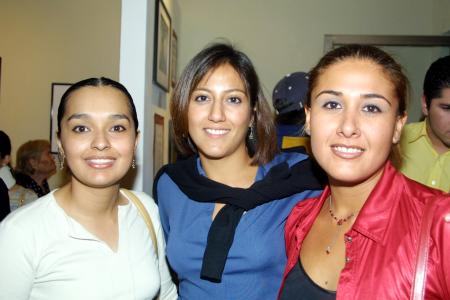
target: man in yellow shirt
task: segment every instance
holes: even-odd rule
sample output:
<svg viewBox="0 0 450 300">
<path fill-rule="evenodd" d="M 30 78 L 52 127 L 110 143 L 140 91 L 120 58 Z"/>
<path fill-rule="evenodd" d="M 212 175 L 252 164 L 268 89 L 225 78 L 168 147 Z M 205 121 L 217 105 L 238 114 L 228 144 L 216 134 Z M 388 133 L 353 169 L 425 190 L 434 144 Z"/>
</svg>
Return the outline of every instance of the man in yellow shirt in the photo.
<svg viewBox="0 0 450 300">
<path fill-rule="evenodd" d="M 450 79 L 450 56 L 445 56 L 432 63 L 425 76 L 423 88 L 422 105 L 422 111 L 425 116 L 425 120 L 421 122 L 408 124 L 404 128 L 400 144 L 402 159 L 400 171 L 412 179 L 434 188 L 440 189 L 445 192 L 450 192 Z"/>
</svg>

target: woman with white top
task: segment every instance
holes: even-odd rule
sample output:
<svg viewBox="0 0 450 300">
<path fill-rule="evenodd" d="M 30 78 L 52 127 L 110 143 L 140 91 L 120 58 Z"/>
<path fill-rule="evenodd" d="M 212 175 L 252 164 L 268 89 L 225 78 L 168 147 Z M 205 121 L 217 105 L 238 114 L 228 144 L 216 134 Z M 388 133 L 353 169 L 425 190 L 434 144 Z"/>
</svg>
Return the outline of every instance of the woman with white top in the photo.
<svg viewBox="0 0 450 300">
<path fill-rule="evenodd" d="M 150 229 L 131 196 L 121 189 L 119 183 L 134 163 L 134 153 L 139 137 L 137 116 L 132 98 L 124 86 L 110 79 L 101 77 L 83 80 L 71 86 L 63 96 L 58 111 L 58 142 L 61 154 L 71 172 L 71 178 L 68 184 L 9 215 L 0 225 L 0 299 L 152 299 L 158 296 L 162 299 L 177 299 L 176 287 L 171 280 L 164 257 L 164 242 L 157 207 L 151 198 L 143 193 L 135 192 L 150 216 L 157 239 L 157 245 L 153 243 Z"/>
</svg>

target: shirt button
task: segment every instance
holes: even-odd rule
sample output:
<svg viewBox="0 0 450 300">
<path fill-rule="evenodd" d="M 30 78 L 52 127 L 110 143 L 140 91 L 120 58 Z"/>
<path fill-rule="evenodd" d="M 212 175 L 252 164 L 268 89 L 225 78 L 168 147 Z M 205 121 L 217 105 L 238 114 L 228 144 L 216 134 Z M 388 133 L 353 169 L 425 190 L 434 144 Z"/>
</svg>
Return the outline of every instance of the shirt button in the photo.
<svg viewBox="0 0 450 300">
<path fill-rule="evenodd" d="M 432 180 L 431 183 L 434 187 L 436 184 L 436 180 Z"/>
<path fill-rule="evenodd" d="M 345 236 L 345 241 L 349 243 L 353 242 L 352 241 L 352 237 L 348 236 Z"/>
<path fill-rule="evenodd" d="M 444 220 L 446 223 L 450 223 L 450 213 L 449 213 L 445 215 Z"/>
<path fill-rule="evenodd" d="M 346 257 L 345 260 L 346 263 L 348 263 L 352 260 L 348 257 Z"/>
</svg>

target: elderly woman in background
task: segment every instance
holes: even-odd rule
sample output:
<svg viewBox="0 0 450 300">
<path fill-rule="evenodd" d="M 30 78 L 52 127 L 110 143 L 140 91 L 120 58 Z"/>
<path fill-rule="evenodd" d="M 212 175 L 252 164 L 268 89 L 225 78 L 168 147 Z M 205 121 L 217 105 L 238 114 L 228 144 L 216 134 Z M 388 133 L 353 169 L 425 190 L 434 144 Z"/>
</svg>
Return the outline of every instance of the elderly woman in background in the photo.
<svg viewBox="0 0 450 300">
<path fill-rule="evenodd" d="M 12 211 L 21 206 L 29 203 L 38 198 L 37 194 L 32 190 L 24 187 L 16 183 L 16 180 L 13 175 L 10 164 L 11 158 L 11 142 L 9 136 L 4 132 L 0 130 L 0 178 L 4 182 L 8 196 L 9 201 L 3 201 L 3 204 L 7 205 L 9 209 L 2 209 L 3 212 L 7 212 Z M 3 195 L 2 200 L 3 200 L 7 197 Z"/>
<path fill-rule="evenodd" d="M 50 145 L 48 141 L 44 140 L 33 140 L 27 142 L 19 147 L 16 157 L 17 163 L 15 173 L 17 184 L 34 191 L 38 197 L 44 196 L 50 192 L 50 190 L 47 179 L 56 172 L 56 166 L 50 152 Z"/>
</svg>

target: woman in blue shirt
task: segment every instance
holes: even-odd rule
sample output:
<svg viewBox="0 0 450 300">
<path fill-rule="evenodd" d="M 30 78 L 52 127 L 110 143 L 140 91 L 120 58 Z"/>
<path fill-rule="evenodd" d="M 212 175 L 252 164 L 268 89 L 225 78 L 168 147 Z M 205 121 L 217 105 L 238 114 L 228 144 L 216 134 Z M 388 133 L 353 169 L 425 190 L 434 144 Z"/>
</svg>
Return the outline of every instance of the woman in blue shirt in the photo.
<svg viewBox="0 0 450 300">
<path fill-rule="evenodd" d="M 286 260 L 283 232 L 286 217 L 297 201 L 319 194 L 313 189 L 320 189 L 320 185 L 313 176 L 307 156 L 299 153 L 277 154 L 275 129 L 270 109 L 261 89 L 258 77 L 250 60 L 245 54 L 226 44 L 215 44 L 199 52 L 190 62 L 184 70 L 174 91 L 171 106 L 175 140 L 181 154 L 188 158 L 162 168 L 155 181 L 154 190 L 159 207 L 167 244 L 168 261 L 179 279 L 179 295 L 181 299 L 275 299 Z"/>
</svg>

